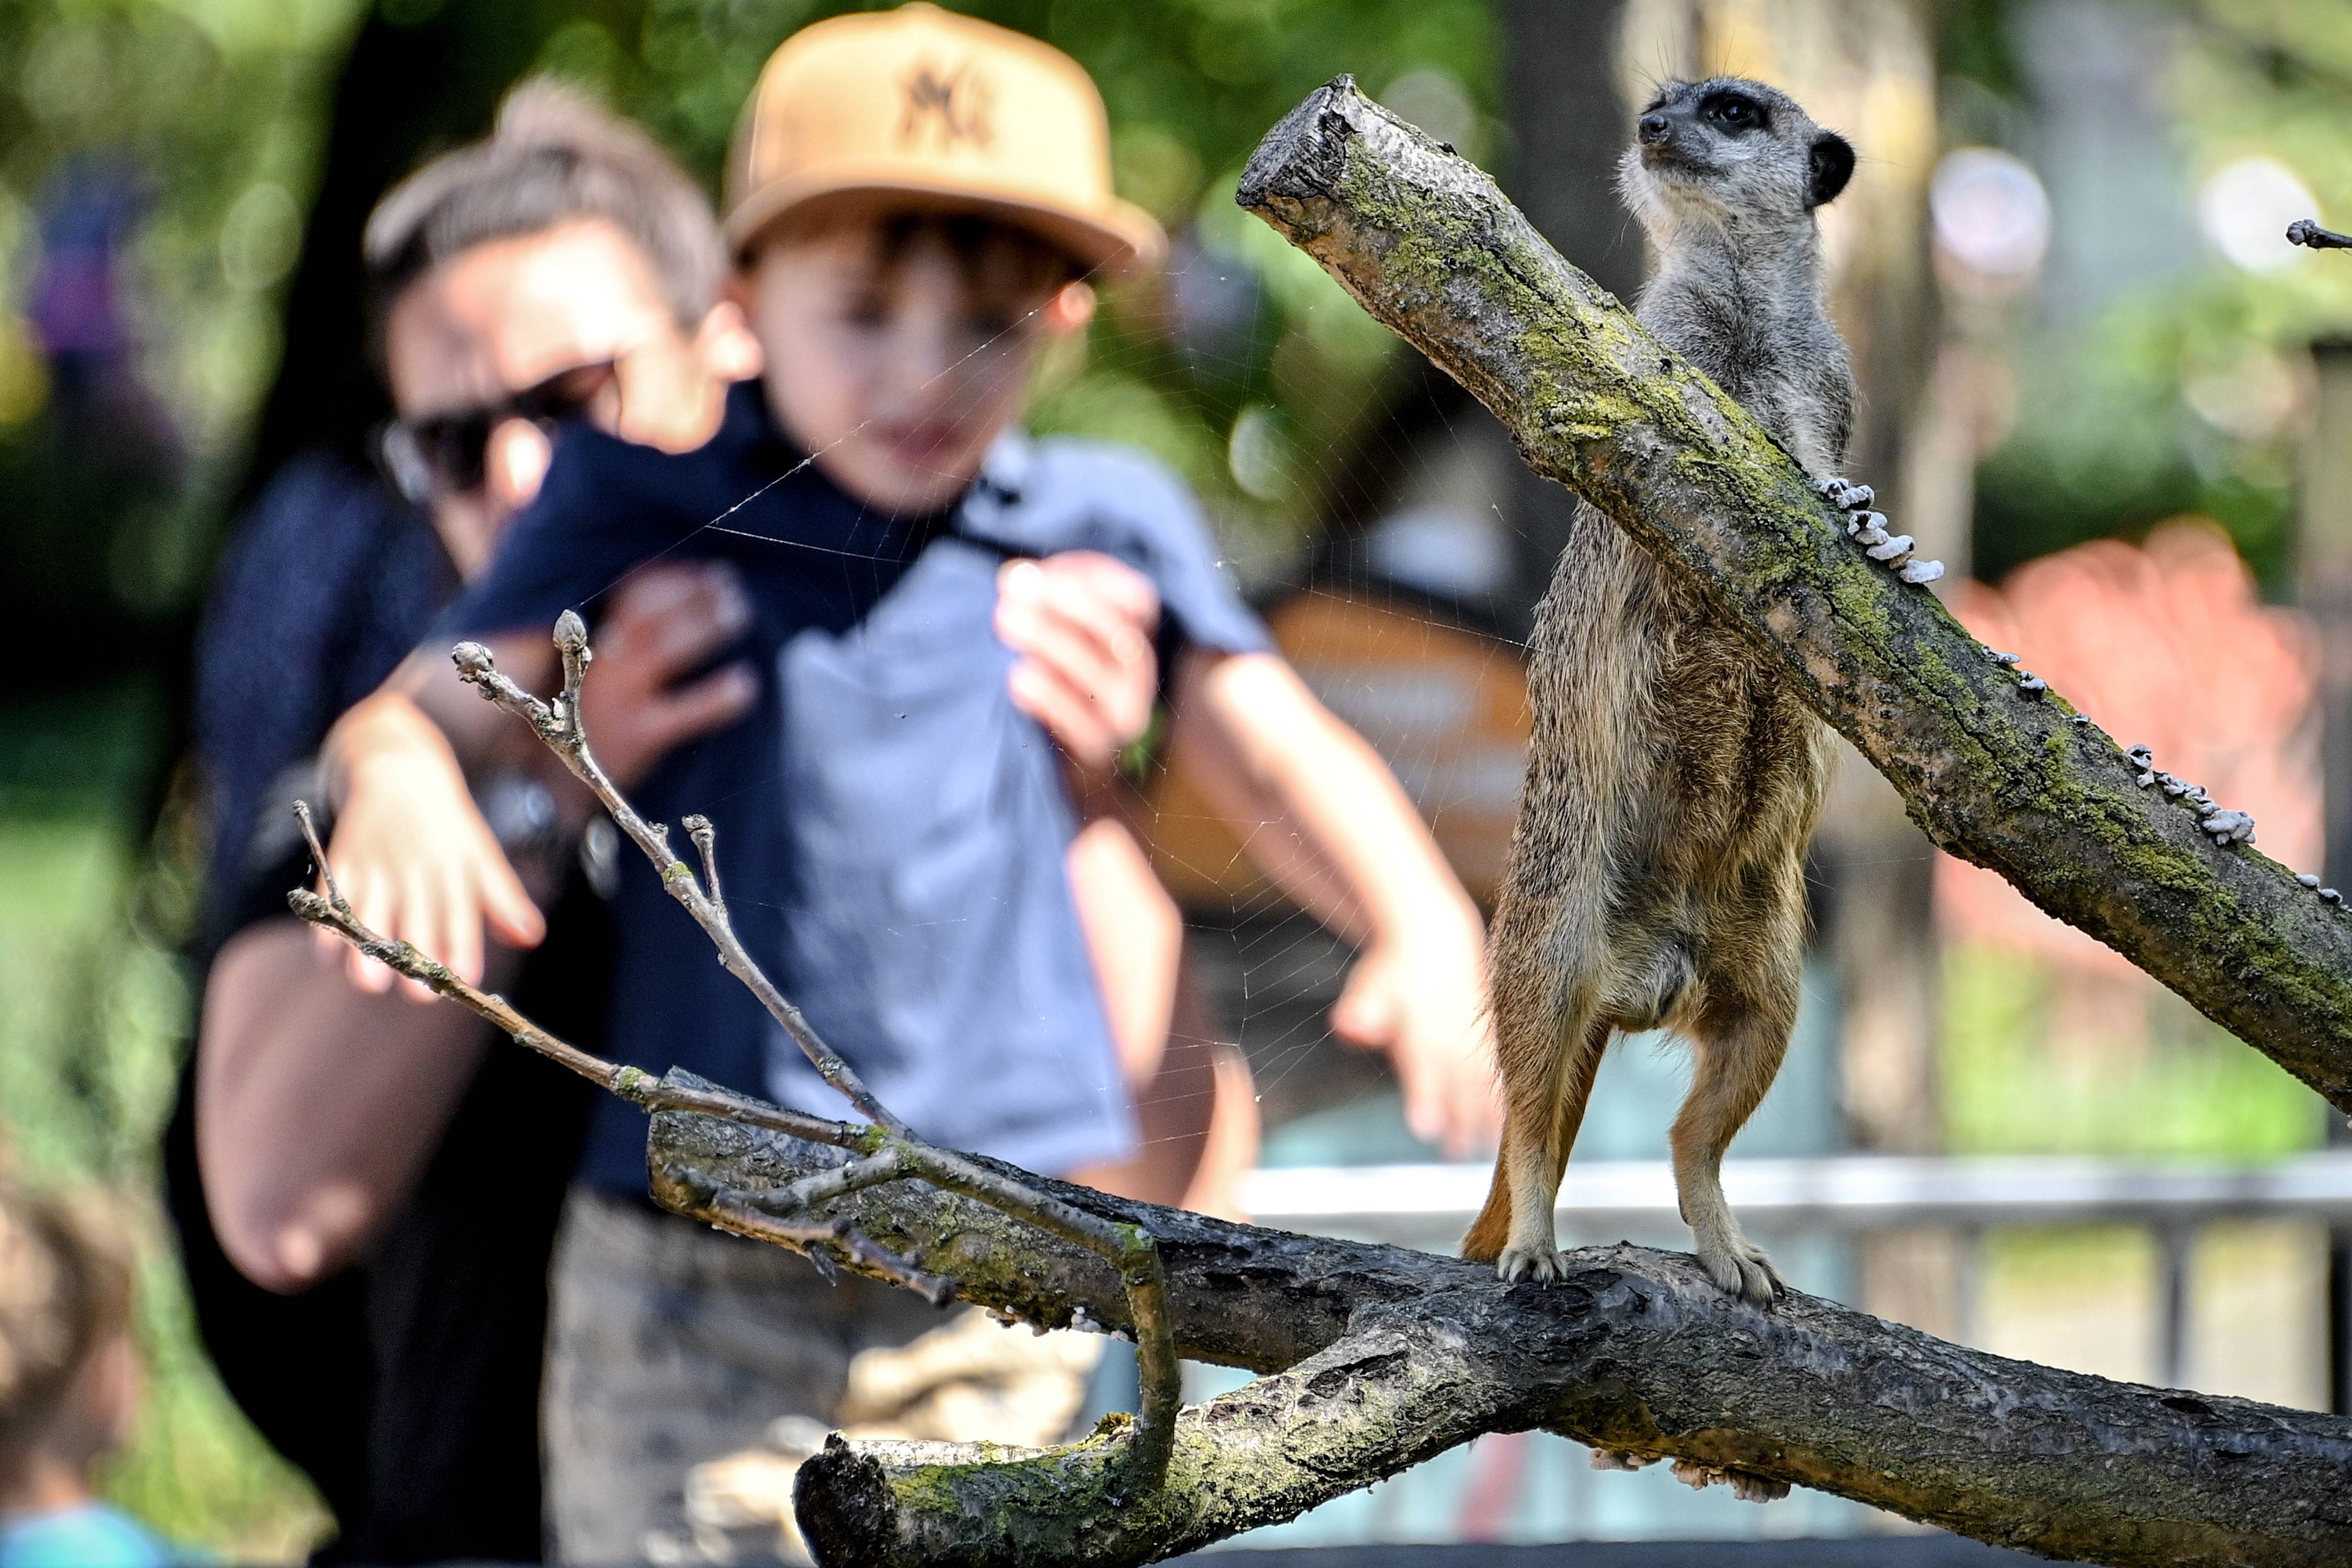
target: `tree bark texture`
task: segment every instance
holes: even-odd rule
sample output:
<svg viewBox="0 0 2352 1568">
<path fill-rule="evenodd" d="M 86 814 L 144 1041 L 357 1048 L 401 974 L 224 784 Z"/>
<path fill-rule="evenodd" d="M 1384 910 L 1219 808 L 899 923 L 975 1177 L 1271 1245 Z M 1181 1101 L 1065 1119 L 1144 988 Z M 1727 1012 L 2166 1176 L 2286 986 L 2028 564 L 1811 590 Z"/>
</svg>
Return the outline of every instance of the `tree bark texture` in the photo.
<svg viewBox="0 0 2352 1568">
<path fill-rule="evenodd" d="M 1530 466 L 1583 494 L 1784 668 L 1798 692 L 1895 785 L 1914 819 L 1942 849 L 1998 871 L 2045 910 L 2104 941 L 2346 1110 L 2352 1110 L 2352 911 L 2323 902 L 2279 865 L 2242 844 L 2216 847 L 2190 806 L 2135 783 L 2143 769 L 2054 692 L 2030 691 L 1923 591 L 1905 586 L 1845 537 L 1801 470 L 1732 399 L 1640 327 L 1618 301 L 1559 257 L 1483 173 L 1367 99 L 1345 77 L 1317 91 L 1267 136 L 1245 169 L 1237 200 L 1320 261 L 1373 314 L 1454 376 L 1499 416 Z"/>
<path fill-rule="evenodd" d="M 1504 1286 L 1485 1268 L 1399 1248 L 1292 1236 L 1109 1197 L 1023 1175 L 1047 1193 L 1158 1237 L 1180 1353 L 1268 1375 L 1182 1415 L 1165 1487 L 1125 1491 L 1101 1439 L 1041 1454 L 994 1447 L 837 1443 L 803 1467 L 796 1501 L 803 1530 L 824 1564 L 1129 1564 L 1172 1556 L 1366 1486 L 1482 1433 L 1543 1427 L 1597 1447 L 1685 1461 L 1696 1477 L 1814 1486 L 1982 1539 L 2052 1555 L 2116 1564 L 2319 1564 L 2352 1556 L 2352 1420 L 2231 1399 L 2168 1393 L 2002 1359 L 1797 1294 L 1766 1312 L 1723 1295 L 1688 1258 L 1624 1245 L 1576 1252 L 1563 1284 Z M 923 1269 L 954 1278 L 964 1300 L 1036 1325 L 1129 1330 L 1117 1272 L 1101 1258 L 968 1199 L 908 1183 L 840 1198 L 811 1217 L 842 1219 Z M 766 1191 L 843 1162 L 842 1152 L 695 1113 L 661 1112 L 652 1128 L 655 1194 L 677 1212 L 756 1235 L 741 1210 L 713 1207 L 712 1190 Z"/>
</svg>

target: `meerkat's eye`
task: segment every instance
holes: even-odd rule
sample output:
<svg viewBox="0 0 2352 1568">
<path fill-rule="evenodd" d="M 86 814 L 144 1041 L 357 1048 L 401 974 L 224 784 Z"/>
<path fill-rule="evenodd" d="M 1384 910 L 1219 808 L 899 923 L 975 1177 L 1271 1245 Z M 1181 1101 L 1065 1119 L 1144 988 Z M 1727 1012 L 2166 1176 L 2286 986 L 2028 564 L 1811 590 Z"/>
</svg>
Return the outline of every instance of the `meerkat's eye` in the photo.
<svg viewBox="0 0 2352 1568">
<path fill-rule="evenodd" d="M 1761 128 L 1766 121 L 1762 107 L 1752 99 L 1738 93 L 1721 92 L 1710 96 L 1700 107 L 1704 117 L 1728 131 L 1737 132 Z"/>
</svg>

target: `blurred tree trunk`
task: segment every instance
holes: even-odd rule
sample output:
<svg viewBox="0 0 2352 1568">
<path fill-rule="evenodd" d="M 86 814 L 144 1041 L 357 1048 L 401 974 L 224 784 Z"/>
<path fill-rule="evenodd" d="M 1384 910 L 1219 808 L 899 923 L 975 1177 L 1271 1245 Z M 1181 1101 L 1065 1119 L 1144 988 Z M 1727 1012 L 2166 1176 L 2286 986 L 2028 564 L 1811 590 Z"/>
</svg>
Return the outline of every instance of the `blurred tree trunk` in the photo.
<svg viewBox="0 0 2352 1568">
<path fill-rule="evenodd" d="M 2305 448 L 2297 545 L 2299 596 L 2317 625 L 2321 646 L 2319 696 L 2325 806 L 2325 878 L 2338 888 L 2352 880 L 2352 342 L 2319 344 L 2315 353 L 2319 371 L 2316 416 Z M 2332 1235 L 2329 1251 L 2329 1387 L 2333 1409 L 2352 1414 L 2352 1232 Z M 2344 1117 L 2328 1115 L 2330 1143 L 2351 1142 Z"/>
<path fill-rule="evenodd" d="M 1622 88 L 1618 48 L 1627 1 L 1504 0 L 1505 106 L 1510 131 L 1507 194 L 1554 247 L 1609 290 L 1630 302 L 1638 290 L 1644 272 L 1642 234 L 1615 192 L 1616 163 L 1630 138 L 1633 106 Z M 1575 496 L 1521 465 L 1512 465 L 1509 494 L 1519 588 L 1510 595 L 1510 634 L 1523 637 L 1563 546 Z"/>
</svg>

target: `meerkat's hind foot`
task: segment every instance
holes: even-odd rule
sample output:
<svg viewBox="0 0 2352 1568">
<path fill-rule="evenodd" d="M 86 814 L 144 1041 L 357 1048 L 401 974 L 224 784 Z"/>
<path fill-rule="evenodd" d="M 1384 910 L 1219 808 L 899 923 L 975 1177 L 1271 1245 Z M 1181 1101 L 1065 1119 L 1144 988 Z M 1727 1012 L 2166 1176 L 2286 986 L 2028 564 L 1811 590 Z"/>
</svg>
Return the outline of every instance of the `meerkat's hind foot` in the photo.
<svg viewBox="0 0 2352 1568">
<path fill-rule="evenodd" d="M 1714 1242 L 1700 1237 L 1695 1252 L 1698 1261 L 1719 1289 L 1760 1307 L 1769 1307 L 1788 1289 L 1767 1255 L 1735 1231 L 1725 1240 Z"/>
<path fill-rule="evenodd" d="M 1506 1247 L 1498 1257 L 1496 1267 L 1496 1277 L 1508 1284 L 1529 1279 L 1540 1285 L 1564 1279 L 1567 1270 L 1564 1256 L 1555 1246 L 1514 1244 Z"/>
</svg>

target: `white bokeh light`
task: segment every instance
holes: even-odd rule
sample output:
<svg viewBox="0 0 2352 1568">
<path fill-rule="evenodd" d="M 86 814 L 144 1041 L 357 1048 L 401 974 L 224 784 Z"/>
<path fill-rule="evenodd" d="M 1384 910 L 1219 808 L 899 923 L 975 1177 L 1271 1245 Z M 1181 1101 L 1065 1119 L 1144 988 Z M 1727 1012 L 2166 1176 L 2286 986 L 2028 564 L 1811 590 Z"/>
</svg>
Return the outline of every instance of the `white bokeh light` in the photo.
<svg viewBox="0 0 2352 1568">
<path fill-rule="evenodd" d="M 2012 154 L 1992 148 L 1974 147 L 1955 150 L 1940 161 L 1931 182 L 1929 200 L 1935 237 L 1939 248 L 1960 265 L 1989 279 L 2012 282 L 2027 279 L 2038 271 L 2048 249 L 2052 229 L 2051 208 L 2044 188 L 2032 168 Z"/>
<path fill-rule="evenodd" d="M 2284 233 L 2290 222 L 2316 215 L 2318 201 L 2292 170 L 2271 157 L 2254 156 L 2233 161 L 2210 174 L 2199 191 L 2198 206 L 2200 227 L 2208 242 L 2235 267 L 2254 273 L 2274 272 L 2303 260 L 2305 253 L 2286 240 Z"/>
</svg>

